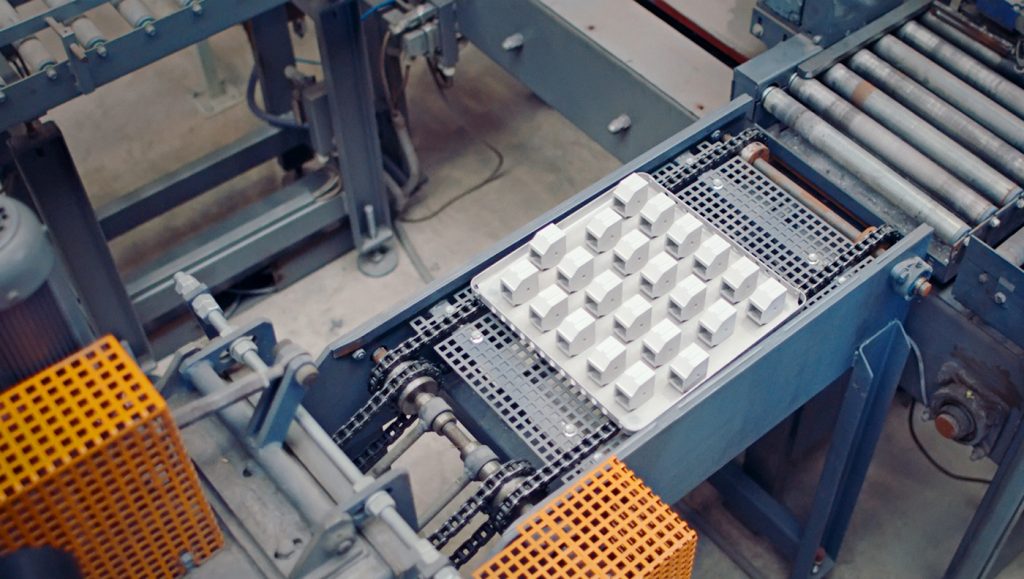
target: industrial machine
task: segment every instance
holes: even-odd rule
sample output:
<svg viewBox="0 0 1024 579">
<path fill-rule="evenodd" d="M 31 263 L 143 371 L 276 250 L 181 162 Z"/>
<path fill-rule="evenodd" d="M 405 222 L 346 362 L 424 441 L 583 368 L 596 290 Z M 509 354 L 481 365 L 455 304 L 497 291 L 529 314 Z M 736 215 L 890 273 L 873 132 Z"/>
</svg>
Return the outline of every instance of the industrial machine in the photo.
<svg viewBox="0 0 1024 579">
<path fill-rule="evenodd" d="M 636 157 L 400 308 L 329 344 L 317 359 L 276 335 L 268 320 L 233 325 L 200 277 L 178 271 L 173 287 L 209 340 L 178 350 L 156 384 L 177 426 L 202 438 L 207 452 L 193 454 L 197 476 L 230 547 L 232 569 L 270 576 L 545 576 L 587 574 L 685 576 L 691 568 L 695 534 L 667 508 L 704 481 L 711 482 L 742 521 L 775 544 L 797 578 L 827 574 L 834 565 L 898 387 L 944 435 L 1000 466 L 946 573 L 950 577 L 993 576 L 1016 552 L 1024 479 L 1020 399 L 1024 380 L 1021 286 L 1024 238 L 1024 85 L 1017 60 L 1016 25 L 998 2 L 782 2 L 760 1 L 750 24 L 772 48 L 735 69 L 732 101 Z M 16 264 L 0 281 L 21 290 L 0 303 L 0 320 L 41 318 L 55 308 L 28 308 L 28 301 L 60 294 L 61 271 L 6 256 L 47 253 L 48 242 L 24 205 L 6 204 L 20 237 L 0 231 L 0 256 Z M 430 497 L 413 499 L 413 490 L 436 482 L 400 465 L 418 439 L 437 436 L 458 458 L 458 466 Z M 777 493 L 802 451 L 821 439 L 828 445 L 809 506 L 800 517 Z M 37 371 L 88 344 L 91 335 L 56 332 L 53 352 L 7 379 L 15 396 L 38 382 Z M 215 574 L 208 541 L 178 554 L 178 570 Z M 422 41 L 444 46 L 444 16 Z M 70 328 L 76 312 L 59 299 Z M 808 404 L 826 407 L 797 421 Z M 97 461 L 95 450 L 70 462 Z M 397 8 L 391 19 L 411 17 Z"/>
</svg>

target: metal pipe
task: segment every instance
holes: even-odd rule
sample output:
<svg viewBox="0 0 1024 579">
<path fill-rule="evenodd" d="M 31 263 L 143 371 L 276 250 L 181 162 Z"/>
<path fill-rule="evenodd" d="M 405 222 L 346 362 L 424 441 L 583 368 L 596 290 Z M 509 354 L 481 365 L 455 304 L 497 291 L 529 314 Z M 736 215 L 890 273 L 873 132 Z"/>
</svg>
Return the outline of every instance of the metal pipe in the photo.
<svg viewBox="0 0 1024 579">
<path fill-rule="evenodd" d="M 1024 262 L 1024 228 L 1021 228 L 1011 236 L 1002 242 L 995 251 L 1014 265 L 1020 267 Z"/>
<path fill-rule="evenodd" d="M 32 72 L 38 72 L 51 69 L 58 63 L 35 35 L 29 35 L 13 43 L 18 53 Z M 0 0 L 0 25 L 7 27 L 13 26 L 21 22 L 20 16 L 11 4 L 6 0 Z M 55 70 L 51 76 L 55 76 Z"/>
<path fill-rule="evenodd" d="M 1019 149 L 1024 149 L 1024 121 L 1005 108 L 930 60 L 892 35 L 886 35 L 875 43 L 874 50 L 878 55 L 894 65 L 926 88 L 956 107 Z"/>
<path fill-rule="evenodd" d="M 930 29 L 951 43 L 991 68 L 1003 74 L 1011 80 L 1020 79 L 1021 75 L 1014 62 L 1006 58 L 961 30 L 931 12 L 926 12 L 920 20 Z"/>
<path fill-rule="evenodd" d="M 915 181 L 973 225 L 979 224 L 996 213 L 996 208 L 970 188 L 926 156 L 816 80 L 793 77 L 789 87 L 790 92 L 811 109 L 846 134 L 851 136 L 861 145 L 881 159 Z"/>
<path fill-rule="evenodd" d="M 791 97 L 778 87 L 770 87 L 763 95 L 763 103 L 766 110 L 780 121 L 791 128 L 820 150 L 838 162 L 869 186 L 916 220 L 930 225 L 941 240 L 951 245 L 957 242 L 969 233 L 970 229 L 965 223 L 905 179 L 896 174 L 887 166 Z"/>
<path fill-rule="evenodd" d="M 252 456 L 282 492 L 297 509 L 304 520 L 311 525 L 317 525 L 334 505 L 330 498 L 322 488 L 315 484 L 300 463 L 286 453 L 280 444 L 274 444 L 257 449 L 248 445 L 244 445 Z M 247 436 L 247 429 L 252 413 L 250 405 L 237 403 L 220 410 L 218 414 L 238 439 L 244 441 Z M 189 377 L 198 391 L 206 396 L 218 391 L 226 385 L 209 364 L 200 364 L 190 372 Z"/>
<path fill-rule="evenodd" d="M 855 227 L 770 163 L 767 159 L 769 152 L 767 147 L 761 143 L 752 143 L 741 150 L 740 155 L 743 160 L 750 164 L 767 178 L 801 203 L 812 212 L 852 241 L 858 238 L 861 232 Z"/>
<path fill-rule="evenodd" d="M 961 79 L 1002 105 L 1018 116 L 1024 116 L 1024 90 L 970 55 L 943 39 L 935 33 L 914 21 L 907 21 L 898 31 L 898 36 L 932 60 L 937 62 Z"/>
<path fill-rule="evenodd" d="M 1021 193 L 1021 188 L 1005 177 L 982 160 L 889 96 L 842 64 L 835 64 L 821 77 L 826 85 L 870 115 L 919 150 L 955 174 L 990 200 L 1001 206 Z"/>
<path fill-rule="evenodd" d="M 1024 184 L 1024 155 L 1005 141 L 963 113 L 900 72 L 873 53 L 867 50 L 860 50 L 851 57 L 848 63 L 851 68 L 894 98 L 942 130 L 949 136 L 991 163 L 1018 184 Z"/>
<path fill-rule="evenodd" d="M 407 451 L 411 446 L 416 443 L 427 430 L 421 421 L 417 421 L 416 427 L 409 433 L 404 436 L 391 448 L 387 452 L 374 466 L 370 471 L 370 475 L 376 477 L 386 472 L 399 457 Z"/>
</svg>

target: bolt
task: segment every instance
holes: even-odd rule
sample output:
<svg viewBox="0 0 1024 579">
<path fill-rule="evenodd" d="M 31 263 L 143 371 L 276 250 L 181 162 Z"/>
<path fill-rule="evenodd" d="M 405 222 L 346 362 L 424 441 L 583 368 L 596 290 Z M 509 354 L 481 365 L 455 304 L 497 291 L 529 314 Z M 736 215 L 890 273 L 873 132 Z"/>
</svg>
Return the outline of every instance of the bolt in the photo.
<svg viewBox="0 0 1024 579">
<path fill-rule="evenodd" d="M 155 36 L 156 32 L 155 25 L 151 22 L 146 22 L 143 26 L 145 33 L 149 36 Z"/>
<path fill-rule="evenodd" d="M 472 343 L 477 344 L 481 343 L 484 339 L 483 333 L 478 330 L 473 330 L 470 335 L 470 339 Z"/>
<path fill-rule="evenodd" d="M 997 217 L 993 216 L 988 222 L 988 226 L 993 229 L 997 228 L 1001 226 L 1001 220 Z"/>
<path fill-rule="evenodd" d="M 379 347 L 373 352 L 372 359 L 373 363 L 380 363 L 383 359 L 388 353 L 387 349 L 383 347 Z"/>
<path fill-rule="evenodd" d="M 607 127 L 608 133 L 615 134 L 621 133 L 629 129 L 631 125 L 631 118 L 626 114 L 624 113 L 619 115 L 610 121 Z"/>
<path fill-rule="evenodd" d="M 502 49 L 508 52 L 516 51 L 522 48 L 525 39 L 521 33 L 514 33 L 503 40 L 501 44 Z"/>
<path fill-rule="evenodd" d="M 98 55 L 102 58 L 106 58 L 108 54 L 108 52 L 107 47 L 103 44 L 101 44 L 96 47 L 96 51 Z"/>
<path fill-rule="evenodd" d="M 815 44 L 819 44 L 823 41 L 823 37 L 820 35 L 816 35 L 812 37 L 812 42 Z"/>
<path fill-rule="evenodd" d="M 714 141 L 718 141 L 722 139 L 722 134 L 721 130 L 716 130 L 710 134 L 710 139 Z"/>
<path fill-rule="evenodd" d="M 568 422 L 563 424 L 563 434 L 568 437 L 573 437 L 578 434 L 578 429 L 576 425 L 570 422 Z"/>
<path fill-rule="evenodd" d="M 353 359 L 357 361 L 360 361 L 366 358 L 366 352 L 364 349 L 360 349 L 355 351 L 352 355 Z"/>
<path fill-rule="evenodd" d="M 1002 305 L 1006 304 L 1007 300 L 1007 296 L 1002 292 L 996 292 L 993 297 L 993 301 L 998 305 Z"/>
<path fill-rule="evenodd" d="M 1016 207 L 1019 209 L 1024 209 L 1024 195 L 1023 195 L 1019 197 L 1018 198 L 1016 202 Z"/>
<path fill-rule="evenodd" d="M 196 16 L 200 16 L 203 12 L 203 8 L 202 4 L 198 2 L 194 2 L 191 6 L 192 13 Z"/>
<path fill-rule="evenodd" d="M 724 187 L 724 183 L 721 179 L 716 177 L 711 180 L 711 185 L 713 189 L 718 190 L 722 189 Z"/>
<path fill-rule="evenodd" d="M 319 375 L 317 367 L 312 364 L 304 364 L 296 370 L 295 375 L 297 382 L 303 386 L 308 387 L 312 385 L 317 379 Z"/>
<path fill-rule="evenodd" d="M 763 25 L 759 22 L 754 22 L 751 27 L 751 34 L 756 38 L 762 38 L 764 33 L 764 29 Z"/>
<path fill-rule="evenodd" d="M 815 252 L 812 252 L 807 255 L 807 259 L 808 263 L 814 265 L 820 262 L 820 258 L 819 254 Z"/>
<path fill-rule="evenodd" d="M 46 73 L 47 78 L 51 80 L 56 80 L 58 75 L 56 68 L 51 64 L 46 70 L 45 75 Z"/>
<path fill-rule="evenodd" d="M 0 92 L 0 103 L 2 103 L 6 102 L 7 99 L 6 94 L 1 91 Z"/>
<path fill-rule="evenodd" d="M 979 274 L 977 279 L 979 283 L 984 284 L 988 282 L 990 278 L 988 274 L 983 272 L 984 273 Z"/>
</svg>

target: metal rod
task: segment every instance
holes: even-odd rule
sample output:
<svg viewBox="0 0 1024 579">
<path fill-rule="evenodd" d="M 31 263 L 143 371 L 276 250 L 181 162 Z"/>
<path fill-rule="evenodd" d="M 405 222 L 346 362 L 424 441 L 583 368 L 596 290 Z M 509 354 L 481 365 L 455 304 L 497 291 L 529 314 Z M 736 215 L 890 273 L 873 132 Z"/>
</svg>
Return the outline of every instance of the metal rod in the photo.
<svg viewBox="0 0 1024 579">
<path fill-rule="evenodd" d="M 943 39 L 935 33 L 914 21 L 908 21 L 898 31 L 900 38 L 968 83 L 978 90 L 1004 106 L 1018 116 L 1024 116 L 1024 90 L 970 55 Z"/>
<path fill-rule="evenodd" d="M 421 421 L 417 421 L 416 426 L 413 431 L 400 438 L 398 442 L 374 465 L 370 472 L 373 477 L 379 476 L 387 471 L 401 455 L 408 451 L 411 446 L 416 443 L 427 430 Z"/>
<path fill-rule="evenodd" d="M 1000 244 L 996 250 L 996 252 L 1014 265 L 1020 267 L 1024 262 L 1024 228 L 1021 228 L 1015 233 Z"/>
<path fill-rule="evenodd" d="M 363 489 L 372 482 L 372 478 L 364 474 L 360 470 L 344 452 L 338 447 L 315 419 L 301 406 L 296 412 L 295 419 L 299 426 L 323 452 L 331 462 L 357 491 Z"/>
<path fill-rule="evenodd" d="M 816 80 L 794 77 L 789 86 L 790 92 L 806 105 L 844 133 L 851 136 L 865 148 L 919 184 L 973 225 L 981 223 L 996 212 L 996 208 L 973 190 L 919 151 Z"/>
<path fill-rule="evenodd" d="M 753 143 L 744 147 L 740 154 L 742 159 L 753 166 L 767 178 L 800 202 L 812 212 L 852 241 L 857 239 L 862 234 L 859 230 L 770 163 L 767 159 L 769 152 L 767 147 L 761 143 Z"/>
<path fill-rule="evenodd" d="M 315 484 L 300 463 L 286 453 L 280 444 L 273 444 L 257 449 L 247 445 L 243 445 L 295 507 L 306 522 L 312 525 L 317 525 L 334 505 L 330 498 L 322 488 Z M 239 440 L 244 441 L 247 436 L 247 427 L 252 414 L 251 406 L 237 403 L 222 409 L 217 413 Z M 226 386 L 225 382 L 220 378 L 209 364 L 200 364 L 190 372 L 189 377 L 198 391 L 205 395 L 212 395 Z"/>
<path fill-rule="evenodd" d="M 991 68 L 996 70 L 1012 80 L 1021 78 L 1021 74 L 1017 69 L 1016 64 L 989 47 L 976 40 L 966 33 L 932 13 L 927 11 L 920 20 L 930 29 L 951 43 Z"/>
<path fill-rule="evenodd" d="M 887 35 L 878 40 L 874 46 L 875 52 L 926 88 L 962 111 L 1019 149 L 1024 149 L 1024 121 L 1005 108 L 930 60 L 897 38 Z"/>
<path fill-rule="evenodd" d="M 1024 155 L 1001 138 L 900 72 L 868 50 L 861 50 L 854 54 L 847 63 L 855 71 L 940 129 L 949 136 L 991 163 L 1018 184 L 1024 184 Z"/>
<path fill-rule="evenodd" d="M 1020 194 L 1021 188 L 955 141 L 842 64 L 835 64 L 822 77 L 824 83 L 922 152 L 955 174 L 991 201 L 1002 205 Z"/>
<path fill-rule="evenodd" d="M 439 496 L 418 519 L 417 526 L 418 530 L 422 530 L 449 504 L 461 493 L 472 480 L 469 474 L 464 471 L 455 482 L 449 486 L 445 493 Z"/>
<path fill-rule="evenodd" d="M 765 109 L 783 123 L 791 128 L 820 150 L 838 162 L 869 186 L 916 220 L 930 225 L 941 240 L 951 245 L 956 243 L 969 233 L 970 228 L 961 220 L 865 150 L 777 87 L 771 87 L 762 95 Z"/>
</svg>

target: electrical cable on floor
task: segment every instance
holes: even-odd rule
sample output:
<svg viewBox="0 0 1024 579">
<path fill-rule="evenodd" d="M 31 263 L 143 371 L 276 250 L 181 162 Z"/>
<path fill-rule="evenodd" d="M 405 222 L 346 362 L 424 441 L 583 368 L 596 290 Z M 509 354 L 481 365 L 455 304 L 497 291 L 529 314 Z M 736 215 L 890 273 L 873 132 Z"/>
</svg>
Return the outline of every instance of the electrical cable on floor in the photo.
<svg viewBox="0 0 1024 579">
<path fill-rule="evenodd" d="M 396 220 L 393 224 L 394 230 L 399 243 L 406 253 L 421 279 L 425 284 L 429 284 L 434 281 L 434 277 L 420 255 L 410 238 L 401 221 Z"/>
<path fill-rule="evenodd" d="M 922 354 L 915 340 L 907 336 L 907 339 L 912 351 L 915 355 L 916 360 L 920 394 L 921 394 L 921 400 L 925 407 L 930 407 L 930 402 L 926 387 L 924 362 Z"/>
<path fill-rule="evenodd" d="M 439 207 L 423 215 L 417 216 L 408 216 L 405 211 L 397 220 L 406 223 L 421 223 L 434 218 L 456 203 L 501 178 L 505 160 L 503 153 L 485 138 L 467 125 L 462 119 L 462 115 L 457 112 L 449 101 L 444 91 L 446 84 L 440 72 L 435 70 L 435 66 L 428 64 L 436 86 L 443 103 L 462 128 L 493 153 L 496 161 L 493 169 L 483 180 L 461 192 L 445 202 Z"/>
<path fill-rule="evenodd" d="M 271 115 L 257 106 L 255 99 L 255 90 L 259 81 L 257 73 L 257 68 L 255 63 L 250 74 L 246 89 L 246 102 L 253 115 L 270 125 L 278 128 L 287 129 L 307 129 L 306 125 L 298 122 L 293 119 L 282 116 Z"/>
<path fill-rule="evenodd" d="M 918 437 L 914 425 L 914 411 L 917 405 L 916 400 L 912 400 L 908 413 L 908 426 L 911 437 L 917 447 L 929 463 L 940 472 L 950 478 L 961 481 L 966 482 L 982 484 L 991 484 L 992 480 L 962 475 L 952 472 L 938 462 L 926 449 Z"/>
</svg>

